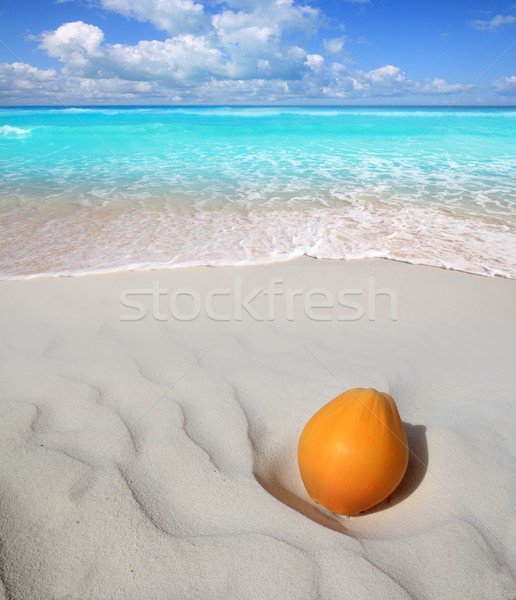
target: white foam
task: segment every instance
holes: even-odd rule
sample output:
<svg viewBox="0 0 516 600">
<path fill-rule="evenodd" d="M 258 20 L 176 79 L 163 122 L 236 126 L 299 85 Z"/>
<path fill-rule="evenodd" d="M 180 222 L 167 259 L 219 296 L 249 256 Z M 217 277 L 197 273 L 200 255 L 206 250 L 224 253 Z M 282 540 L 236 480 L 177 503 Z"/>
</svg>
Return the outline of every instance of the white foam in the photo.
<svg viewBox="0 0 516 600">
<path fill-rule="evenodd" d="M 0 126 L 0 135 L 8 137 L 15 136 L 23 136 L 27 135 L 31 133 L 31 129 L 25 129 L 17 127 L 13 127 L 8 125 Z"/>
<path fill-rule="evenodd" d="M 95 205 L 78 205 L 70 212 L 52 215 L 32 210 L 13 215 L 8 237 L 0 254 L 0 278 L 15 279 L 39 276 L 65 276 L 133 270 L 170 269 L 192 266 L 230 266 L 262 264 L 284 261 L 303 255 L 324 259 L 346 259 L 382 258 L 458 270 L 478 274 L 516 278 L 516 226 L 506 222 L 502 225 L 470 216 L 452 214 L 435 207 L 410 206 L 385 208 L 358 199 L 346 205 L 334 206 L 247 209 L 236 206 L 222 210 L 200 208 L 185 210 L 156 207 L 151 211 L 147 205 L 114 209 L 113 205 L 105 202 Z"/>
</svg>

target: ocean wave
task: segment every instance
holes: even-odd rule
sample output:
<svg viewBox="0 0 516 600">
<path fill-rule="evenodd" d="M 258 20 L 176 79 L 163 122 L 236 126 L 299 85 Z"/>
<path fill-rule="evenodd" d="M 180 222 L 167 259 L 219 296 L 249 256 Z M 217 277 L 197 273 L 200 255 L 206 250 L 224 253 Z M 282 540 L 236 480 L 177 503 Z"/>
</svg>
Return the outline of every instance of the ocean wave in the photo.
<svg viewBox="0 0 516 600">
<path fill-rule="evenodd" d="M 516 278 L 516 223 L 508 221 L 501 225 L 490 221 L 447 212 L 435 207 L 382 208 L 367 202 L 357 200 L 346 206 L 313 209 L 253 210 L 237 208 L 218 210 L 164 210 L 141 207 L 117 212 L 105 204 L 96 208 L 79 206 L 72 212 L 49 215 L 44 209 L 13 212 L 11 224 L 3 224 L 9 235 L 0 256 L 0 279 L 52 276 L 73 276 L 134 270 L 171 269 L 193 266 L 235 266 L 274 263 L 305 255 L 313 258 L 347 260 L 382 258 L 479 274 Z"/>
<path fill-rule="evenodd" d="M 9 137 L 14 137 L 23 136 L 27 135 L 31 133 L 31 129 L 25 129 L 11 126 L 7 125 L 2 125 L 4 126 L 0 126 L 0 136 Z"/>
</svg>

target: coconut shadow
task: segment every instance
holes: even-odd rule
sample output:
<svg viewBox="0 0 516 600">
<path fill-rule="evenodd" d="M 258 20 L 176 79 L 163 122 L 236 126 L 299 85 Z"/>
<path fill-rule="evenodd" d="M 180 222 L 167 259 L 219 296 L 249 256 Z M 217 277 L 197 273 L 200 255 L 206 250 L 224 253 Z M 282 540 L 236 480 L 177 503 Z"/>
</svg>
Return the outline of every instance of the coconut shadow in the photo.
<svg viewBox="0 0 516 600">
<path fill-rule="evenodd" d="M 403 501 L 411 495 L 419 486 L 426 475 L 428 463 L 428 447 L 426 433 L 426 427 L 422 425 L 413 425 L 409 423 L 403 422 L 403 426 L 406 434 L 409 451 L 409 459 L 406 472 L 402 480 L 394 492 L 379 504 L 357 515 L 353 515 L 354 518 L 382 511 Z M 320 525 L 338 532 L 353 536 L 352 532 L 348 529 L 343 521 L 344 516 L 334 515 L 311 501 L 303 498 L 285 487 L 280 479 L 271 471 L 265 476 L 254 473 L 258 483 L 270 494 L 287 506 Z"/>
</svg>

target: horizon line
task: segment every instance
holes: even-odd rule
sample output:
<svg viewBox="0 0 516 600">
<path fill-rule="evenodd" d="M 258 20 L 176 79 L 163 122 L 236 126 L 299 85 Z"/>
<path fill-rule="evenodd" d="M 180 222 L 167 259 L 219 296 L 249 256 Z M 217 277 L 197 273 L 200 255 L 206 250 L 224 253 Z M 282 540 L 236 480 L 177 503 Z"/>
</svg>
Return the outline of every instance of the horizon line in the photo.
<svg viewBox="0 0 516 600">
<path fill-rule="evenodd" d="M 142 107 L 157 108 L 326 108 L 330 109 L 341 108 L 421 108 L 444 109 L 451 110 L 461 108 L 499 108 L 503 109 L 512 108 L 516 108 L 516 104 L 506 105 L 481 105 L 477 104 L 451 105 L 405 104 L 336 104 L 332 105 L 324 104 L 68 104 L 16 104 L 0 105 L 0 109 L 11 108 L 55 108 L 59 109 L 76 108 L 138 108 Z"/>
</svg>

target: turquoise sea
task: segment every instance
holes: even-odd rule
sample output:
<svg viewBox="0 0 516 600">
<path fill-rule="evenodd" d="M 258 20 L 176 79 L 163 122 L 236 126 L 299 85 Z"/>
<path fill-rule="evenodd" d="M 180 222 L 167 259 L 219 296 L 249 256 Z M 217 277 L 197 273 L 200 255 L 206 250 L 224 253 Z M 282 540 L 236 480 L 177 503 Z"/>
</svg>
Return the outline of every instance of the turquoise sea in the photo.
<svg viewBox="0 0 516 600">
<path fill-rule="evenodd" d="M 64 275 L 190 265 L 238 265 L 279 261 L 302 255 L 339 259 L 382 257 L 461 270 L 480 274 L 516 277 L 516 109 L 350 108 L 241 108 L 223 107 L 183 108 L 0 108 L 0 277 L 5 279 L 42 275 Z"/>
</svg>

